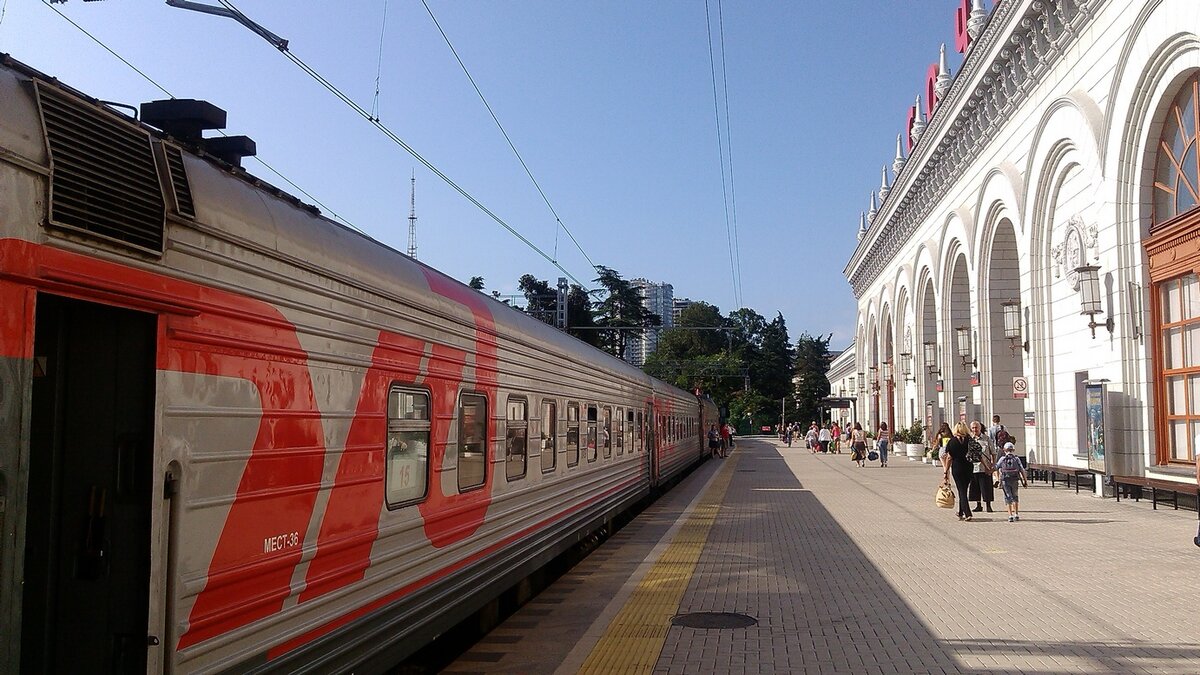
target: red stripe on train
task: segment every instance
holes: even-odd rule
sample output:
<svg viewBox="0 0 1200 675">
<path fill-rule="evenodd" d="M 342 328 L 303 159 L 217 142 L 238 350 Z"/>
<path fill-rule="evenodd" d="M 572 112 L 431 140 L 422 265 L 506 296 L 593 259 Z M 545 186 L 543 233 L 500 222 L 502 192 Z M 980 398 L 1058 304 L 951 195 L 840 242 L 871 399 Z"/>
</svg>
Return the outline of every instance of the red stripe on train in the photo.
<svg viewBox="0 0 1200 675">
<path fill-rule="evenodd" d="M 541 521 L 483 549 L 438 571 L 345 614 L 316 629 L 269 649 L 267 653 L 268 660 L 272 660 L 328 634 L 341 627 L 373 611 L 392 603 L 409 594 L 443 578 L 503 548 L 508 545 L 638 482 L 640 477 L 627 481 L 597 496 Z"/>
<path fill-rule="evenodd" d="M 486 300 L 479 292 L 461 285 L 435 272 L 423 269 L 430 291 L 466 306 L 472 313 L 476 334 L 474 355 L 475 361 L 473 378 L 452 373 L 450 377 L 436 378 L 432 366 L 429 374 L 434 388 L 434 403 L 449 401 L 450 409 L 435 410 L 436 418 L 447 422 L 436 426 L 434 449 L 430 459 L 435 469 L 428 496 L 418 507 L 423 518 L 426 535 L 434 547 L 442 547 L 467 539 L 483 524 L 487 510 L 492 500 L 493 478 L 494 471 L 490 461 L 491 451 L 487 453 L 484 484 L 481 488 L 462 493 L 444 491 L 438 470 L 444 465 L 449 427 L 457 400 L 457 379 L 472 380 L 479 391 L 487 396 L 493 419 L 504 413 L 497 398 L 498 346 L 492 314 Z M 435 361 L 449 363 L 451 359 L 438 357 L 442 352 L 435 346 Z"/>
<path fill-rule="evenodd" d="M 324 452 L 323 435 L 304 350 L 300 346 L 294 327 L 277 309 L 267 303 L 148 271 L 16 239 L 0 239 L 0 275 L 28 284 L 25 294 L 38 290 L 159 314 L 167 339 L 159 345 L 156 364 L 159 369 L 240 378 L 254 383 L 264 412 L 232 505 L 207 571 L 206 584 L 193 605 L 187 632 L 179 639 L 179 649 L 278 612 L 290 591 L 290 580 L 302 549 L 264 554 L 263 538 L 285 532 L 305 532 L 311 519 L 321 475 Z M 31 349 L 33 323 L 27 315 L 20 329 L 11 326 L 11 316 L 0 325 L 0 344 L 13 345 L 17 330 L 29 331 L 21 340 Z M 6 304 L 18 295 L 7 282 L 1 298 Z M 246 565 L 263 564 L 264 571 L 247 576 Z M 263 351 L 274 352 L 268 360 Z"/>
<path fill-rule="evenodd" d="M 372 356 L 372 363 L 363 378 L 355 414 L 346 438 L 332 489 L 321 522 L 316 552 L 307 569 L 305 590 L 300 594 L 299 602 L 304 602 L 362 579 L 370 563 L 370 557 L 379 529 L 379 522 L 384 510 L 384 500 L 386 452 L 381 452 L 380 447 L 387 434 L 387 397 L 392 381 L 415 383 L 421 380 L 420 368 L 426 343 L 420 339 L 382 332 Z"/>
</svg>

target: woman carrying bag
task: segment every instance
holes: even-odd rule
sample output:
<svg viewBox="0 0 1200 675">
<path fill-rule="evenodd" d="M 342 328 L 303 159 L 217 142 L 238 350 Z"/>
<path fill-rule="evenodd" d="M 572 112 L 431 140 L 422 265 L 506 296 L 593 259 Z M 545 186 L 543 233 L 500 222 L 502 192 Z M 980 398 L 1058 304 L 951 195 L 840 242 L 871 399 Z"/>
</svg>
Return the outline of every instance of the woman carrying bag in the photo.
<svg viewBox="0 0 1200 675">
<path fill-rule="evenodd" d="M 969 448 L 968 443 L 969 432 L 966 424 L 959 422 L 954 426 L 952 435 L 945 446 L 947 458 L 945 464 L 944 479 L 948 481 L 952 476 L 956 488 L 958 505 L 957 513 L 959 520 L 970 521 L 972 516 L 968 499 L 968 488 L 973 476 L 973 462 L 968 459 Z"/>
</svg>

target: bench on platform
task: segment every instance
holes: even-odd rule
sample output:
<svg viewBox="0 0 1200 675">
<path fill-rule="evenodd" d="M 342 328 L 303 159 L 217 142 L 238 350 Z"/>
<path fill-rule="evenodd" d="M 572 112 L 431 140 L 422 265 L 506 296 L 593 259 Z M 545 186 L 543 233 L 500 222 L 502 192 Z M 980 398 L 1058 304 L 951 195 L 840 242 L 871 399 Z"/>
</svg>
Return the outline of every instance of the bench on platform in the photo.
<svg viewBox="0 0 1200 675">
<path fill-rule="evenodd" d="M 1072 478 L 1074 478 L 1076 493 L 1079 493 L 1081 479 L 1086 478 L 1091 481 L 1091 488 L 1095 492 L 1096 482 L 1096 475 L 1086 468 L 1040 463 L 1030 463 L 1028 469 L 1031 480 L 1039 476 L 1054 487 L 1057 478 L 1061 476 L 1070 488 Z"/>
<path fill-rule="evenodd" d="M 1200 486 L 1193 483 L 1171 481 L 1141 476 L 1113 476 L 1112 480 L 1116 499 L 1119 503 L 1121 497 L 1122 487 L 1129 489 L 1129 494 L 1139 501 L 1142 496 L 1142 491 L 1147 488 L 1151 490 L 1153 507 L 1157 510 L 1157 491 L 1171 492 L 1173 506 L 1178 511 L 1178 495 L 1183 494 L 1196 496 L 1200 506 Z M 1198 518 L 1200 518 L 1200 508 L 1198 508 Z"/>
</svg>

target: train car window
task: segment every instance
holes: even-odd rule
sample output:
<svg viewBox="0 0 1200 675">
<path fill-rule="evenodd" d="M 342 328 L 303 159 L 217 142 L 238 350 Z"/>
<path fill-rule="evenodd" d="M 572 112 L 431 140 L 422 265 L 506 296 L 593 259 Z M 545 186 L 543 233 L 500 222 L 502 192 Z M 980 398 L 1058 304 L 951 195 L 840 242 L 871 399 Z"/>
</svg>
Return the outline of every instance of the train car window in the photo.
<svg viewBox="0 0 1200 675">
<path fill-rule="evenodd" d="M 386 469 L 386 500 L 388 508 L 395 508 L 423 499 L 426 494 L 428 478 L 428 452 L 430 433 L 429 395 L 425 392 L 392 387 L 388 397 Z"/>
<path fill-rule="evenodd" d="M 542 401 L 540 442 L 541 468 L 543 472 L 552 472 L 556 467 L 557 457 L 556 453 L 557 437 L 557 406 L 554 401 Z M 578 452 L 576 443 L 576 454 Z"/>
<path fill-rule="evenodd" d="M 615 413 L 616 428 L 614 438 L 616 453 L 619 456 L 624 454 L 625 444 L 625 414 L 623 408 L 617 407 Z"/>
<path fill-rule="evenodd" d="M 601 409 L 600 440 L 600 445 L 604 459 L 610 459 L 612 456 L 612 449 L 613 445 L 612 438 L 612 408 L 607 406 Z"/>
<path fill-rule="evenodd" d="M 586 439 L 587 461 L 592 462 L 597 459 L 597 406 L 587 406 L 587 434 Z"/>
<path fill-rule="evenodd" d="M 640 453 L 644 451 L 644 446 L 643 442 L 644 436 L 644 431 L 643 412 L 639 409 L 636 414 L 636 424 L 635 428 L 636 440 L 636 451 Z"/>
<path fill-rule="evenodd" d="M 510 481 L 521 479 L 526 475 L 527 465 L 527 450 L 528 428 L 527 403 L 525 399 L 510 397 L 507 404 L 506 457 L 506 478 Z"/>
<path fill-rule="evenodd" d="M 626 410 L 626 424 L 625 428 L 626 436 L 626 443 L 629 448 L 629 452 L 632 454 L 636 452 L 636 448 L 634 440 L 635 426 L 635 415 L 633 409 Z"/>
<path fill-rule="evenodd" d="M 567 409 L 566 446 L 567 462 L 568 467 L 578 466 L 579 461 L 580 421 L 580 407 L 578 403 L 572 402 L 568 402 Z"/>
<path fill-rule="evenodd" d="M 464 393 L 460 396 L 457 464 L 458 486 L 460 491 L 480 487 L 485 483 L 487 466 L 487 399 L 481 395 Z"/>
</svg>

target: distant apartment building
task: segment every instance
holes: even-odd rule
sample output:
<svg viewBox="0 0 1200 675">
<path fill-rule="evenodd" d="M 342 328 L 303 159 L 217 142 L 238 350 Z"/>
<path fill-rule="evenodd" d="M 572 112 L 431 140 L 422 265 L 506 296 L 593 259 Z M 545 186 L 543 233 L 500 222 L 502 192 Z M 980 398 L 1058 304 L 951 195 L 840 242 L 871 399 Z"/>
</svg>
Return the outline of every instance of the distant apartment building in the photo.
<svg viewBox="0 0 1200 675">
<path fill-rule="evenodd" d="M 678 325 L 680 316 L 685 309 L 694 303 L 689 299 L 685 298 L 683 299 L 674 299 L 672 302 L 671 317 L 672 317 L 671 326 Z"/>
<path fill-rule="evenodd" d="M 639 278 L 631 280 L 631 285 L 641 293 L 643 306 L 659 317 L 663 328 L 673 327 L 675 316 L 672 284 L 666 283 L 657 283 Z M 657 349 L 659 331 L 648 330 L 632 338 L 627 344 L 625 360 L 638 367 L 643 366 L 647 357 Z"/>
</svg>

